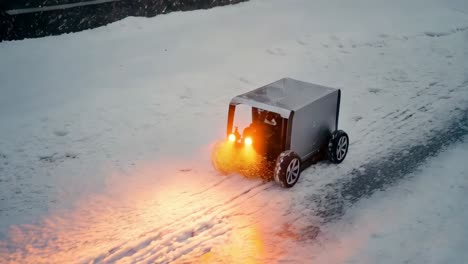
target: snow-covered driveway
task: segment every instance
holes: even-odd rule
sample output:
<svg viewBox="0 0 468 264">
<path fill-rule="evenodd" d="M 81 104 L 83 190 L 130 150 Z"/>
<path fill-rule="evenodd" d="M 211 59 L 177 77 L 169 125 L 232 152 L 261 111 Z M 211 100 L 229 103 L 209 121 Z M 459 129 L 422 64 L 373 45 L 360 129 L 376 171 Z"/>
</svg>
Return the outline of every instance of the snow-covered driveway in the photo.
<svg viewBox="0 0 468 264">
<path fill-rule="evenodd" d="M 327 227 L 346 218 L 362 199 L 387 186 L 403 181 L 429 157 L 467 135 L 468 85 L 468 6 L 461 0 L 442 1 L 432 0 L 396 1 L 256 0 L 233 6 L 147 18 L 128 18 L 105 27 L 74 34 L 38 39 L 0 43 L 0 241 L 0 259 L 15 262 L 158 262 L 224 262 L 257 263 L 290 260 L 302 263 L 314 254 L 303 249 L 333 233 Z M 284 190 L 272 183 L 244 179 L 237 175 L 219 177 L 210 166 L 209 155 L 212 144 L 223 137 L 228 102 L 231 97 L 286 76 L 339 88 L 343 91 L 340 125 L 350 135 L 351 147 L 346 161 L 338 166 L 322 163 L 305 171 L 294 189 Z"/>
<path fill-rule="evenodd" d="M 465 161 L 468 156 L 468 137 L 463 142 L 435 157 L 430 158 L 427 163 L 414 173 L 410 174 L 397 186 L 389 188 L 382 192 L 378 192 L 371 197 L 362 200 L 348 210 L 340 221 L 322 226 L 322 234 L 315 243 L 307 245 L 308 252 L 312 252 L 309 256 L 314 259 L 314 263 L 462 263 L 468 262 L 468 230 L 466 226 L 468 219 L 468 166 Z"/>
</svg>

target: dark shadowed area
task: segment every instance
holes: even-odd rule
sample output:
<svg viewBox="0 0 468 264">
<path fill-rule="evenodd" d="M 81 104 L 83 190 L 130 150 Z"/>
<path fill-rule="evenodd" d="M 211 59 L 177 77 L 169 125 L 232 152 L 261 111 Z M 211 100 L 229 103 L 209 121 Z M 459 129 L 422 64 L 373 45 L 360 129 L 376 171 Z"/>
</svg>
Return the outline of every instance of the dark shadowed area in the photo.
<svg viewBox="0 0 468 264">
<path fill-rule="evenodd" d="M 129 16 L 152 17 L 161 14 L 177 11 L 186 11 L 200 9 L 206 9 L 218 6 L 240 3 L 247 0 L 84 0 L 55 0 L 51 1 L 43 0 L 24 0 L 20 1 L 8 0 L 2 0 L 0 3 L 0 41 L 7 40 L 17 40 L 27 38 L 34 38 L 67 33 L 76 32 L 101 26 L 117 21 Z"/>
</svg>

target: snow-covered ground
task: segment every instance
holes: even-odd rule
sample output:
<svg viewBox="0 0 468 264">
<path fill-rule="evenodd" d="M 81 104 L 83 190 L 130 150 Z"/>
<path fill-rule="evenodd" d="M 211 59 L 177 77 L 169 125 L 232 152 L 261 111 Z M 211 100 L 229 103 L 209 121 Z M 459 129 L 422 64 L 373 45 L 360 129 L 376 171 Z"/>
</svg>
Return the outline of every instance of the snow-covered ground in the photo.
<svg viewBox="0 0 468 264">
<path fill-rule="evenodd" d="M 468 230 L 466 226 L 468 219 L 468 166 L 465 161 L 468 156 L 468 138 L 464 138 L 464 142 L 428 161 L 421 169 L 410 175 L 397 186 L 389 188 L 359 202 L 354 206 L 348 209 L 348 213 L 338 222 L 322 227 L 323 235 L 312 248 L 313 257 L 317 263 L 466 263 L 468 259 Z"/>
<path fill-rule="evenodd" d="M 317 263 L 374 263 L 378 260 L 385 263 L 459 263 L 466 259 L 463 221 L 467 221 L 465 196 L 467 183 L 466 142 L 433 158 L 441 150 L 462 140 L 468 131 L 468 4 L 461 0 L 432 0 L 396 1 L 256 0 L 233 6 L 147 18 L 129 18 L 98 29 L 54 37 L 0 43 L 0 262 L 117 262 L 180 263 L 195 262 L 260 263 L 286 261 L 304 263 L 314 258 Z M 304 171 L 297 185 L 291 190 L 284 190 L 274 184 L 233 175 L 221 177 L 211 168 L 209 157 L 211 146 L 224 135 L 228 101 L 231 97 L 286 76 L 343 89 L 340 125 L 350 135 L 351 147 L 348 157 L 338 166 L 322 162 Z"/>
</svg>

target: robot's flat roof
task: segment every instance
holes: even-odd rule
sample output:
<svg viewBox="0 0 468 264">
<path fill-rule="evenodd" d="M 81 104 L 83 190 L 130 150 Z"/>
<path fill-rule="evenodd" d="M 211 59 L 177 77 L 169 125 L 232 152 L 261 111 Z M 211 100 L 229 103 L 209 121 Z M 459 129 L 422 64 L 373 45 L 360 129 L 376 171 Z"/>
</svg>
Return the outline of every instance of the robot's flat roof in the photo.
<svg viewBox="0 0 468 264">
<path fill-rule="evenodd" d="M 296 111 L 324 97 L 329 94 L 339 90 L 336 89 L 309 83 L 289 78 L 284 78 L 277 81 L 243 94 L 236 96 L 231 100 L 231 104 L 245 104 L 265 109 L 273 107 L 275 109 L 279 108 L 276 112 Z M 286 115 L 286 113 L 282 113 L 282 115 Z"/>
</svg>

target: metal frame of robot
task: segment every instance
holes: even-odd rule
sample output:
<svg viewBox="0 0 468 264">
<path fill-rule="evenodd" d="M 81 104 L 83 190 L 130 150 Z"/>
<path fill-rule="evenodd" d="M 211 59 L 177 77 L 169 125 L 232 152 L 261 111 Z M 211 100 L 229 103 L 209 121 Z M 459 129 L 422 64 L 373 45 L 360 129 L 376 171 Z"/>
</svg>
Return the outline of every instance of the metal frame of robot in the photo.
<svg viewBox="0 0 468 264">
<path fill-rule="evenodd" d="M 229 106 L 227 128 L 227 134 L 232 133 L 235 110 L 237 105 L 242 104 L 280 114 L 283 119 L 281 131 L 281 151 L 291 150 L 297 153 L 303 162 L 315 154 L 327 147 L 328 143 L 333 132 L 338 129 L 338 124 L 341 95 L 341 90 L 300 81 L 289 78 L 283 78 L 283 79 L 241 95 L 234 97 L 231 101 Z"/>
</svg>

